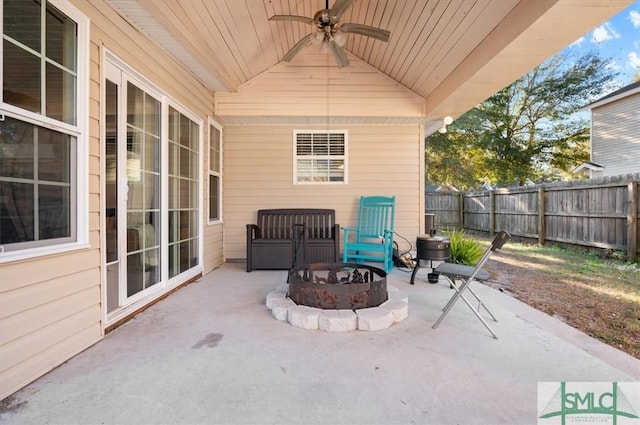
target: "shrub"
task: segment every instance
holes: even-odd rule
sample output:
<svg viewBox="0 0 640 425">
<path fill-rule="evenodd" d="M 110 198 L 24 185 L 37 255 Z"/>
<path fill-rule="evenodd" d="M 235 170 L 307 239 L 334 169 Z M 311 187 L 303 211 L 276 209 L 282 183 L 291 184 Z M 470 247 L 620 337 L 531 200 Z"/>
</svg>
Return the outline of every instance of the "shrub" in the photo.
<svg viewBox="0 0 640 425">
<path fill-rule="evenodd" d="M 450 241 L 450 247 L 451 263 L 473 266 L 475 266 L 482 256 L 483 254 L 482 246 L 476 241 L 466 236 L 464 230 L 453 230 L 444 232 Z"/>
</svg>

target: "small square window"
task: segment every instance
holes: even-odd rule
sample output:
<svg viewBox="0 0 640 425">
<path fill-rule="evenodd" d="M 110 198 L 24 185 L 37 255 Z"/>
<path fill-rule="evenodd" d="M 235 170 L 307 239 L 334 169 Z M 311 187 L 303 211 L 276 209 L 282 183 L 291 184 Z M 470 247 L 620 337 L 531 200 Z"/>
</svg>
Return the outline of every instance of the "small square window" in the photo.
<svg viewBox="0 0 640 425">
<path fill-rule="evenodd" d="M 347 131 L 295 131 L 294 136 L 294 184 L 334 184 L 347 182 L 347 158 L 346 153 Z"/>
</svg>

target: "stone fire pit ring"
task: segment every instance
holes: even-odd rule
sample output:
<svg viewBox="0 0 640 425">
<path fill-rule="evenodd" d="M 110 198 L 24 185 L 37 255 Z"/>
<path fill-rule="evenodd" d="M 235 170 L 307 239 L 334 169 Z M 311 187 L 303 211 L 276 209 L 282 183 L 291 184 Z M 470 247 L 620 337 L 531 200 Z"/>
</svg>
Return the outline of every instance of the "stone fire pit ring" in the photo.
<svg viewBox="0 0 640 425">
<path fill-rule="evenodd" d="M 386 329 L 408 317 L 408 297 L 394 286 L 386 284 L 386 274 L 383 270 L 359 264 L 343 263 L 332 263 L 293 268 L 289 277 L 289 284 L 281 284 L 266 296 L 266 306 L 277 320 L 289 322 L 293 326 L 306 329 L 317 329 L 332 332 L 343 332 L 356 330 L 375 331 Z M 294 302 L 290 294 L 293 277 L 294 289 L 302 289 L 303 298 L 316 299 L 319 295 L 321 305 L 329 299 L 328 308 L 304 305 Z M 338 290 L 350 304 L 348 308 L 342 308 L 344 304 L 338 305 L 336 300 L 323 292 L 331 287 Z M 362 282 L 346 282 L 347 272 L 351 280 L 356 269 L 363 275 Z M 361 301 L 370 298 L 375 306 L 362 306 Z M 373 297 L 358 295 L 364 293 L 371 295 L 372 282 L 374 289 Z M 356 281 L 361 280 L 356 272 Z M 332 271 L 332 277 L 327 276 Z M 335 282 L 329 283 L 329 278 Z"/>
</svg>

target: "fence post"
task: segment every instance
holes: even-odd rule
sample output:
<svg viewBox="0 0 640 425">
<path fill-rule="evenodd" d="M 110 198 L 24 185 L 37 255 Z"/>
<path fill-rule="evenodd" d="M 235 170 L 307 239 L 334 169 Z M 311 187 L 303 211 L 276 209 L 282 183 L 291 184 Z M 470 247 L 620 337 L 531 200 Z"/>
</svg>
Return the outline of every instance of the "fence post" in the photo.
<svg viewBox="0 0 640 425">
<path fill-rule="evenodd" d="M 544 192 L 544 187 L 540 186 L 538 189 L 538 237 L 539 245 L 542 246 L 545 244 L 546 234 L 546 227 L 545 212 L 546 210 Z"/>
<path fill-rule="evenodd" d="M 630 181 L 628 184 L 628 196 L 627 219 L 627 257 L 628 261 L 635 261 L 637 250 L 637 228 L 638 222 L 637 218 L 638 212 L 637 208 L 638 202 L 638 198 L 637 181 Z"/>
<path fill-rule="evenodd" d="M 464 231 L 464 194 L 461 190 L 461 192 L 459 192 L 459 217 L 460 229 Z"/>
<path fill-rule="evenodd" d="M 489 235 L 493 237 L 495 233 L 495 193 L 493 190 L 489 190 Z"/>
</svg>

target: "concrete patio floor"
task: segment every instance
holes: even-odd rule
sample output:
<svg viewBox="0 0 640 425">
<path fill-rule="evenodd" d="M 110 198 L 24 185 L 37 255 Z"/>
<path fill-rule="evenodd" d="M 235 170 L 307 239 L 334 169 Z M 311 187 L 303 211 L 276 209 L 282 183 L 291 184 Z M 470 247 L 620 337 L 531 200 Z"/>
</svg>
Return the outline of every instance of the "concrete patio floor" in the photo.
<svg viewBox="0 0 640 425">
<path fill-rule="evenodd" d="M 536 424 L 538 408 L 537 383 L 543 381 L 640 381 L 640 361 L 606 345 L 494 289 L 477 284 L 473 287 L 500 321 L 492 324 L 500 339 L 496 341 L 462 302 L 458 303 L 437 330 L 431 328 L 452 293 L 447 284 L 426 284 L 427 267 L 419 271 L 415 286 L 409 285 L 409 274 L 394 269 L 387 281 L 409 296 L 409 318 L 384 331 L 336 333 L 300 329 L 275 319 L 265 305 L 265 295 L 286 280 L 286 271 L 256 271 L 246 274 L 243 264 L 226 264 L 146 310 L 87 350 L 2 402 L 0 422 L 4 424 L 471 424 Z"/>
</svg>

